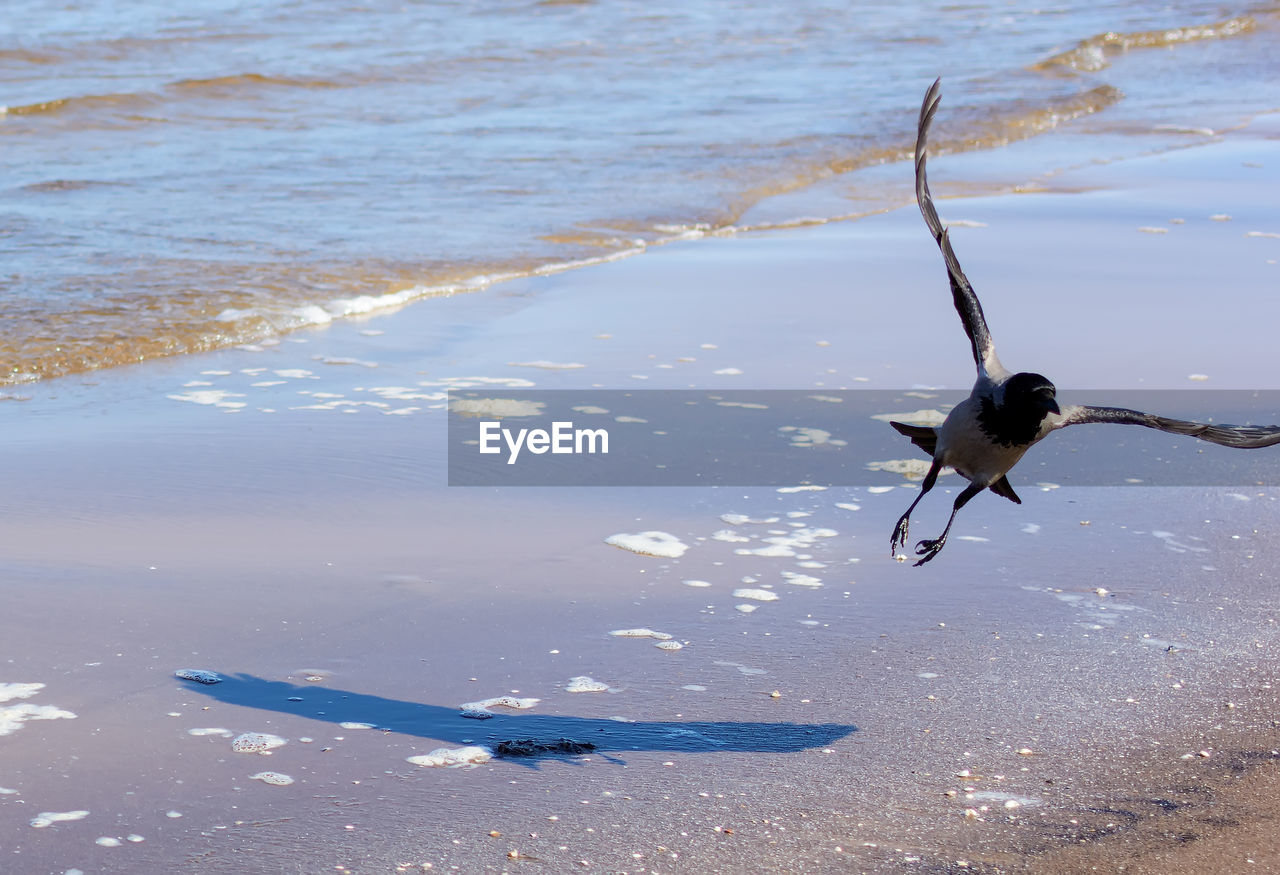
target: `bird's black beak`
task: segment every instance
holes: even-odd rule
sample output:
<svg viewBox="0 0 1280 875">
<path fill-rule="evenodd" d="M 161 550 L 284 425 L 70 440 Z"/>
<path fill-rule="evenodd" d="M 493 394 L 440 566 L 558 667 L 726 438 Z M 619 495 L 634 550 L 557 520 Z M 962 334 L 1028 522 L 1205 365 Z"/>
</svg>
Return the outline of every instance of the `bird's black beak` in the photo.
<svg viewBox="0 0 1280 875">
<path fill-rule="evenodd" d="M 1048 411 L 1054 414 L 1060 414 L 1061 412 L 1060 408 L 1056 400 L 1053 396 L 1047 396 L 1045 406 Z"/>
</svg>

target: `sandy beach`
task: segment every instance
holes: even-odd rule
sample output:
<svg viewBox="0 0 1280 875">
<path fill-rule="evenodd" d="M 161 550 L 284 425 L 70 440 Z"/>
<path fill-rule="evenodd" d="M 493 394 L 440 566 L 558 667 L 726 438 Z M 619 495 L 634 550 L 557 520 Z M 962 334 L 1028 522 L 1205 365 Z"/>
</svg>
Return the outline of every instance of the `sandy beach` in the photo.
<svg viewBox="0 0 1280 875">
<path fill-rule="evenodd" d="M 8 391 L 0 544 L 0 870 L 16 872 L 648 872 L 1263 871 L 1280 865 L 1277 793 L 1277 491 L 1246 481 L 1210 487 L 1076 487 L 1042 483 L 1032 455 L 1013 473 L 1022 506 L 981 495 L 959 517 L 945 552 L 923 569 L 892 559 L 888 534 L 918 487 L 894 474 L 855 488 L 449 488 L 444 403 L 448 389 L 875 389 L 901 392 L 902 411 L 928 407 L 930 390 L 967 388 L 973 368 L 936 251 L 913 205 L 866 219 L 693 239 L 585 269 L 526 279 L 284 336 L 277 342 L 31 384 Z M 939 207 L 1008 365 L 1041 371 L 1076 401 L 1092 390 L 1277 389 L 1280 125 L 1274 114 L 1214 138 L 1189 134 L 1186 148 L 1076 167 L 1041 140 L 932 162 Z M 646 556 L 606 544 L 610 536 L 657 531 L 688 547 L 677 559 Z M 951 476 L 914 517 L 916 538 L 940 529 L 958 480 Z M 1099 428 L 1077 438 L 1079 464 L 1136 436 Z M 1202 444 L 1156 434 L 1151 447 L 1191 470 Z M 416 757 L 481 746 L 492 757 L 442 768 Z M 220 684 L 175 677 L 182 669 L 217 673 Z M 902 162 L 874 173 L 910 179 Z"/>
</svg>

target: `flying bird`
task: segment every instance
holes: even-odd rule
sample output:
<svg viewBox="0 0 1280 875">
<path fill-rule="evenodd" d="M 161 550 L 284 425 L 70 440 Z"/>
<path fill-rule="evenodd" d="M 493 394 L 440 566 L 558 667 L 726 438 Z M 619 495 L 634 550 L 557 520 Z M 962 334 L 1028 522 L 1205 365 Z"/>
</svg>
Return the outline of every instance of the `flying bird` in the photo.
<svg viewBox="0 0 1280 875">
<path fill-rule="evenodd" d="M 1043 375 L 1027 372 L 1011 373 L 999 360 L 980 303 L 951 246 L 948 231 L 941 224 L 928 187 L 926 169 L 928 131 L 940 101 L 940 78 L 929 89 L 921 106 L 915 150 L 916 195 L 920 211 L 943 256 L 951 286 L 953 300 L 971 344 L 978 377 L 969 396 L 954 407 L 940 427 L 924 427 L 895 422 L 889 423 L 933 459 L 918 495 L 898 521 L 891 537 L 891 556 L 907 543 L 910 515 L 922 498 L 932 489 L 942 468 L 948 466 L 970 482 L 955 500 L 949 520 L 940 537 L 916 543 L 917 567 L 932 559 L 942 550 L 957 512 L 985 488 L 1020 505 L 1021 501 L 1006 476 L 1029 448 L 1055 430 L 1072 425 L 1098 423 L 1137 425 L 1195 438 L 1228 447 L 1255 448 L 1280 444 L 1280 426 L 1255 427 L 1207 424 L 1169 418 L 1122 408 L 1058 404 L 1055 386 Z"/>
</svg>

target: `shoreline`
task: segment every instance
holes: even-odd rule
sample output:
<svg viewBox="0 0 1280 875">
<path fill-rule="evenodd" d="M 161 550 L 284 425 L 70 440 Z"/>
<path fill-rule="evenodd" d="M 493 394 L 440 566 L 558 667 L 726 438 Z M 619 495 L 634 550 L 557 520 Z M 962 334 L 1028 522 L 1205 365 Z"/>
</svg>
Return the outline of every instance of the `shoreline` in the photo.
<svg viewBox="0 0 1280 875">
<path fill-rule="evenodd" d="M 1235 843 L 1262 863 L 1274 767 L 1262 764 L 1235 802 L 1231 751 L 1271 749 L 1275 629 L 1267 558 L 1277 542 L 1273 490 L 1036 488 L 1033 469 L 1016 469 L 1025 505 L 976 501 L 959 520 L 948 550 L 926 569 L 903 568 L 884 553 L 889 529 L 913 486 L 784 493 L 771 489 L 449 490 L 440 394 L 473 376 L 550 388 L 901 388 L 966 383 L 972 368 L 933 245 L 912 208 L 857 222 L 698 241 L 588 270 L 529 280 L 239 349 L 21 387 L 32 400 L 11 403 L 6 525 L 0 535 L 9 665 L 0 681 L 46 685 L 17 704 L 57 707 L 75 718 L 27 719 L 0 740 L 0 845 L 29 871 L 155 871 L 184 860 L 220 872 L 257 864 L 279 869 L 502 871 L 532 857 L 563 869 L 730 872 L 759 867 L 886 871 L 1108 867 L 1120 853 L 1161 864 L 1170 832 L 1206 834 L 1183 853 Z M 1187 374 L 1208 374 L 1208 388 L 1255 388 L 1267 369 L 1276 251 L 1265 194 L 1279 164 L 1272 118 L 1212 146 L 1078 171 L 1059 180 L 1067 193 L 939 201 L 962 263 L 981 294 L 1004 360 L 1040 368 L 1066 386 L 1188 388 Z M 451 769 L 420 768 L 404 760 L 467 741 L 560 733 L 580 742 L 619 725 L 597 752 Z M 1197 803 L 1165 816 L 1149 803 L 1108 839 L 1106 805 L 1182 786 Z M 612 534 L 664 530 L 691 548 L 676 561 L 639 556 L 603 543 Z M 289 740 L 267 758 L 232 752 L 228 738 L 191 729 L 270 732 Z M 539 705 L 480 721 L 460 717 L 460 705 L 496 696 L 539 697 Z M 940 181 L 980 175 L 983 156 L 945 156 L 930 168 Z M 609 633 L 643 626 L 673 636 L 678 652 Z M 229 679 L 209 688 L 172 678 L 179 668 L 215 670 Z M 753 554 L 770 536 L 799 539 L 791 557 Z M 920 509 L 918 535 L 945 519 L 942 499 Z M 82 811 L 85 818 L 34 829 L 37 813 Z M 602 681 L 608 691 L 570 693 L 571 677 Z M 1210 821 L 1220 804 L 1240 813 L 1240 828 Z M 267 768 L 295 778 L 273 787 L 250 776 Z M 743 587 L 776 593 L 776 601 L 733 594 Z M 796 729 L 814 743 L 770 743 Z"/>
</svg>

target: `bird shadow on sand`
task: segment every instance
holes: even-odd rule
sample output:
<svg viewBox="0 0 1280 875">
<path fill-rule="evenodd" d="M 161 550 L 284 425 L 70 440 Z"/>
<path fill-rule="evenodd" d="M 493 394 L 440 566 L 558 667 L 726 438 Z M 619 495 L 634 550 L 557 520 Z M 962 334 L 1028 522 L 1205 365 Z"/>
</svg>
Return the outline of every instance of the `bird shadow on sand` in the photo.
<svg viewBox="0 0 1280 875">
<path fill-rule="evenodd" d="M 489 719 L 464 718 L 461 709 L 381 697 L 312 684 L 304 686 L 242 674 L 222 674 L 223 682 L 207 685 L 190 684 L 187 688 L 224 703 L 307 718 L 334 724 L 361 723 L 388 732 L 436 740 L 448 744 L 484 745 L 502 756 L 536 767 L 537 759 L 593 752 L 616 762 L 622 761 L 608 753 L 634 751 L 684 753 L 740 752 L 793 753 L 826 746 L 858 730 L 855 725 L 728 721 L 645 721 L 625 722 L 611 719 L 525 713 L 496 713 Z"/>
</svg>

